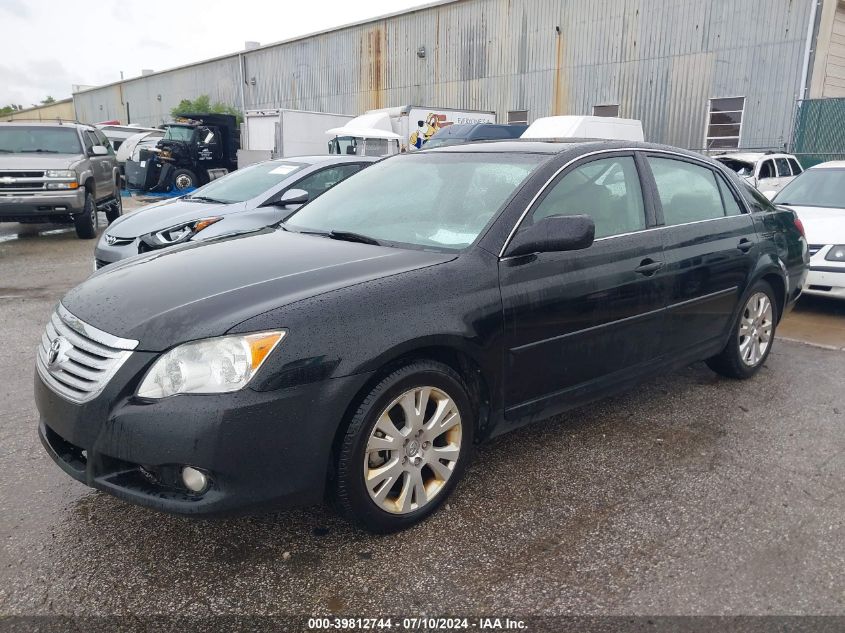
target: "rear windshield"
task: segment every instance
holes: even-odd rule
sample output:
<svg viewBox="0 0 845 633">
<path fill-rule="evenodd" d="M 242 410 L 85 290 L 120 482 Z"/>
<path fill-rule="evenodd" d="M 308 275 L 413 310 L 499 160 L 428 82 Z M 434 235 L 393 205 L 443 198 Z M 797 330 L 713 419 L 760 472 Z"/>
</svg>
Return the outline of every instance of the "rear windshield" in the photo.
<svg viewBox="0 0 845 633">
<path fill-rule="evenodd" d="M 754 164 L 749 162 L 725 158 L 716 158 L 716 160 L 723 164 L 736 173 L 741 176 L 753 176 L 754 172 Z"/>
<path fill-rule="evenodd" d="M 82 149 L 76 129 L 69 127 L 23 126 L 0 126 L 0 153 L 41 153 L 82 154 Z"/>
<path fill-rule="evenodd" d="M 246 167 L 233 172 L 221 178 L 214 180 L 192 193 L 188 198 L 210 198 L 223 203 L 243 202 L 265 193 L 304 167 L 304 164 L 284 161 L 270 161 Z"/>
</svg>

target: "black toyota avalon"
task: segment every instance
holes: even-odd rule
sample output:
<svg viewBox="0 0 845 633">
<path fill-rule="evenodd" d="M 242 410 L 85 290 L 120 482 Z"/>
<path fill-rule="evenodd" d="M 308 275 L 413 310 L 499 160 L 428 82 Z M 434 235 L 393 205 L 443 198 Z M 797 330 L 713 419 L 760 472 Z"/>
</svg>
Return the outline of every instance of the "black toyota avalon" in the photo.
<svg viewBox="0 0 845 633">
<path fill-rule="evenodd" d="M 109 266 L 67 294 L 53 313 L 37 353 L 35 388 L 42 443 L 58 465 L 77 480 L 130 501 L 173 513 L 214 515 L 333 500 L 346 516 L 374 532 L 405 528 L 434 512 L 455 488 L 470 460 L 473 445 L 532 421 L 565 412 L 654 374 L 701 360 L 726 377 L 749 378 L 762 366 L 771 350 L 778 322 L 799 296 L 807 271 L 807 246 L 795 214 L 773 206 L 714 161 L 681 150 L 633 142 L 584 141 L 558 142 L 512 141 L 422 151 L 389 158 L 340 183 L 278 225 L 248 234 L 182 245 Z"/>
</svg>

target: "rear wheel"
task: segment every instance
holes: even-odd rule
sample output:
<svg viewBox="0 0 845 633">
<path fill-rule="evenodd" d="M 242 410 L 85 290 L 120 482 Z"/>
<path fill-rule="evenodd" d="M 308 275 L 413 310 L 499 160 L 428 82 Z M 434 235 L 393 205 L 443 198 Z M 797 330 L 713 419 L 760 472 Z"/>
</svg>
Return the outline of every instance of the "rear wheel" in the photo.
<svg viewBox="0 0 845 633">
<path fill-rule="evenodd" d="M 90 191 L 86 193 L 83 210 L 78 214 L 74 216 L 74 224 L 77 236 L 81 239 L 92 239 L 96 237 L 98 225 L 98 212 L 93 195 Z"/>
<path fill-rule="evenodd" d="M 431 361 L 417 361 L 390 374 L 371 390 L 354 415 L 343 439 L 338 456 L 336 499 L 343 515 L 373 532 L 391 532 L 409 527 L 430 515 L 445 501 L 463 475 L 471 454 L 474 424 L 473 409 L 460 376 L 447 366 Z"/>
<path fill-rule="evenodd" d="M 119 186 L 115 186 L 114 200 L 109 205 L 106 211 L 106 217 L 109 224 L 110 224 L 122 215 L 122 203 L 121 190 Z"/>
<path fill-rule="evenodd" d="M 753 376 L 762 366 L 770 353 L 774 340 L 777 318 L 777 305 L 774 293 L 770 285 L 764 281 L 759 281 L 753 286 L 733 328 L 730 339 L 721 353 L 707 361 L 708 366 L 718 373 L 731 378 L 744 379 Z"/>
</svg>

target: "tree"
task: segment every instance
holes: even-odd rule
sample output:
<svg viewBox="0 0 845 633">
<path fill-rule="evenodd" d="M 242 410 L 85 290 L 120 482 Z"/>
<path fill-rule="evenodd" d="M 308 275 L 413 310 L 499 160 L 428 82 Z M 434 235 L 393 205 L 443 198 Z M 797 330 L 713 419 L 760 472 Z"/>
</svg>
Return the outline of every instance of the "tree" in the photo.
<svg viewBox="0 0 845 633">
<path fill-rule="evenodd" d="M 45 99 L 41 101 L 41 105 L 47 105 L 55 103 L 56 100 L 51 96 L 48 95 Z"/>
<path fill-rule="evenodd" d="M 243 120 L 242 113 L 236 108 L 224 103 L 220 102 L 211 103 L 209 95 L 202 95 L 193 100 L 187 99 L 181 100 L 177 106 L 171 109 L 171 116 L 176 117 L 183 116 L 187 114 L 228 114 L 236 116 L 239 123 Z"/>
<path fill-rule="evenodd" d="M 22 109 L 22 106 L 15 104 L 8 104 L 8 105 L 0 107 L 0 116 L 6 116 L 11 114 Z"/>
</svg>

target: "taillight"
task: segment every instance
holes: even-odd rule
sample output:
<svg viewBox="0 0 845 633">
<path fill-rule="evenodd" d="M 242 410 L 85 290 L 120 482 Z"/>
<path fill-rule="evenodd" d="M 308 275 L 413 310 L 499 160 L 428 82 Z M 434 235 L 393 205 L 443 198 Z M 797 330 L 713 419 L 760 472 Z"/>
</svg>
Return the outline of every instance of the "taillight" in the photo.
<svg viewBox="0 0 845 633">
<path fill-rule="evenodd" d="M 803 237 L 806 238 L 806 235 L 804 226 L 801 220 L 797 216 L 794 218 L 794 222 L 795 226 Z"/>
</svg>

